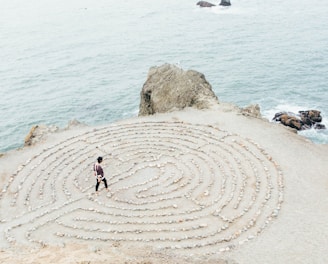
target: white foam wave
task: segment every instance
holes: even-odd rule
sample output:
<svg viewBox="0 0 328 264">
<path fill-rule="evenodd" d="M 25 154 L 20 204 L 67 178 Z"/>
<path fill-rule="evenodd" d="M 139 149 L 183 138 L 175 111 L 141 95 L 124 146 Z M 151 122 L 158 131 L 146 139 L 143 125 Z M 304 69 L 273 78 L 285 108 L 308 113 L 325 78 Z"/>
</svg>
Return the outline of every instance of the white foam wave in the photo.
<svg viewBox="0 0 328 264">
<path fill-rule="evenodd" d="M 303 106 L 287 104 L 280 104 L 270 109 L 264 110 L 262 113 L 263 117 L 266 118 L 271 121 L 275 114 L 281 112 L 290 112 L 296 114 L 300 111 L 302 110 L 306 110 L 311 109 L 307 106 Z"/>
<path fill-rule="evenodd" d="M 221 15 L 232 14 L 241 14 L 245 12 L 246 11 L 239 7 L 229 6 L 227 7 L 218 5 L 209 9 L 212 13 Z"/>
<path fill-rule="evenodd" d="M 327 129 L 323 130 L 317 130 L 313 128 L 312 129 L 301 131 L 298 132 L 298 134 L 303 136 L 309 139 L 313 142 L 319 144 L 328 144 L 328 131 Z"/>
</svg>

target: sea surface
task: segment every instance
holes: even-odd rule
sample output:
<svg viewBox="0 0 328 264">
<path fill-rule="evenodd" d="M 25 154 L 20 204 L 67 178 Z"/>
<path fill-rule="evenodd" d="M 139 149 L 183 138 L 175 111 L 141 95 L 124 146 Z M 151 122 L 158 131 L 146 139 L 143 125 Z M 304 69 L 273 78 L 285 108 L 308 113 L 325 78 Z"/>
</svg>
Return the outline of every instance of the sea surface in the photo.
<svg viewBox="0 0 328 264">
<path fill-rule="evenodd" d="M 89 125 L 101 125 L 137 115 L 140 101 L 140 93 L 150 67 L 168 63 L 175 64 L 186 70 L 193 69 L 203 73 L 221 102 L 231 102 L 241 107 L 258 103 L 264 116 L 270 120 L 276 112 L 315 109 L 320 110 L 323 117 L 323 123 L 328 126 L 328 0 L 278 0 L 274 1 L 252 0 L 231 0 L 232 7 L 199 8 L 194 0 L 96 0 L 0 0 L 0 153 L 23 146 L 24 139 L 32 126 L 37 124 L 56 125 L 64 128 L 70 120 L 76 119 Z M 319 144 L 328 143 L 328 130 L 309 130 L 300 134 Z M 220 1 L 209 1 L 216 4 Z"/>
</svg>

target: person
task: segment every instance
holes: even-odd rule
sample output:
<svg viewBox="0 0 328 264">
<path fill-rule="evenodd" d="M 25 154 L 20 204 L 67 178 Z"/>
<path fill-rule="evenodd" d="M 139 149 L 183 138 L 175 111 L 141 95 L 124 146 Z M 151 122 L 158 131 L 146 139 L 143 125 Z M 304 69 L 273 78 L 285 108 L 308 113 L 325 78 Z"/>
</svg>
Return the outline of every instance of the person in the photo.
<svg viewBox="0 0 328 264">
<path fill-rule="evenodd" d="M 98 157 L 97 159 L 97 163 L 94 164 L 94 169 L 93 167 L 95 178 L 96 176 L 96 184 L 95 188 L 96 190 L 96 194 L 98 194 L 98 189 L 101 181 L 103 181 L 106 189 L 108 192 L 108 187 L 106 178 L 104 176 L 104 172 L 100 164 L 102 163 L 103 159 L 102 157 Z"/>
</svg>

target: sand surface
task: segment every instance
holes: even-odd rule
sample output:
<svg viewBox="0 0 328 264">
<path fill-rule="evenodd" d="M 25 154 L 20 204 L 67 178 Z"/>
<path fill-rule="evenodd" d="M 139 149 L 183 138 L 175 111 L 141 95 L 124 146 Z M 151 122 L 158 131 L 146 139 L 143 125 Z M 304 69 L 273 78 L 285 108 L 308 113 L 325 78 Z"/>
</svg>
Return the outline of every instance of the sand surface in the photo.
<svg viewBox="0 0 328 264">
<path fill-rule="evenodd" d="M 0 158 L 0 263 L 198 263 L 237 263 L 241 264 L 286 263 L 328 263 L 328 145 L 316 145 L 283 126 L 258 119 L 241 115 L 235 107 L 229 104 L 222 103 L 210 110 L 186 109 L 182 111 L 126 120 L 100 127 L 81 127 L 48 135 L 47 140 L 34 146 L 8 152 Z M 98 197 L 94 193 L 95 180 L 92 171 L 92 165 L 98 156 L 104 156 L 103 165 L 110 192 L 105 191 L 102 184 Z"/>
</svg>

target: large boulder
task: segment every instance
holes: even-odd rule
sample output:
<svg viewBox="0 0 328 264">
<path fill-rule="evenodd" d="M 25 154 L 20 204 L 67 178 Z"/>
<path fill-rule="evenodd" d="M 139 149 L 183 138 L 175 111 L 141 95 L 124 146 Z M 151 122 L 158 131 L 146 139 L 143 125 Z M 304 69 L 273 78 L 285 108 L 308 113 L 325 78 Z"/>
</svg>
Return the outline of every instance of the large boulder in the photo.
<svg viewBox="0 0 328 264">
<path fill-rule="evenodd" d="M 193 70 L 189 70 L 185 71 L 175 65 L 165 64 L 158 67 L 151 67 L 149 71 L 147 79 L 143 86 L 140 96 L 139 116 L 151 115 L 157 113 L 162 113 L 176 110 L 180 110 L 186 107 L 194 107 L 198 109 L 206 109 L 218 103 L 218 99 L 212 90 L 212 88 L 205 78 L 203 74 Z"/>
</svg>

